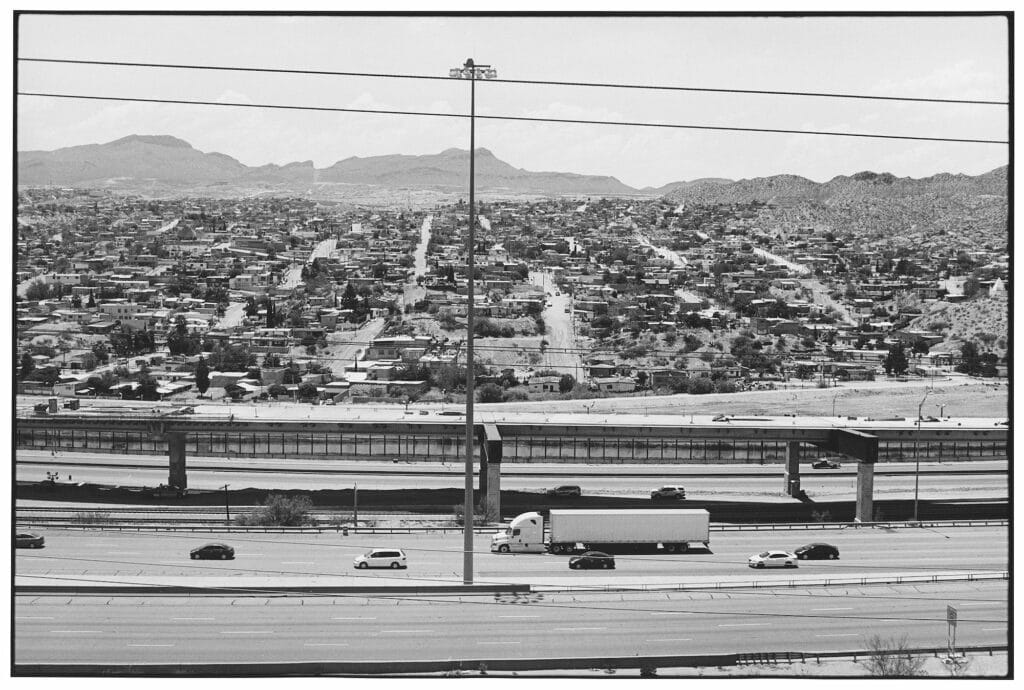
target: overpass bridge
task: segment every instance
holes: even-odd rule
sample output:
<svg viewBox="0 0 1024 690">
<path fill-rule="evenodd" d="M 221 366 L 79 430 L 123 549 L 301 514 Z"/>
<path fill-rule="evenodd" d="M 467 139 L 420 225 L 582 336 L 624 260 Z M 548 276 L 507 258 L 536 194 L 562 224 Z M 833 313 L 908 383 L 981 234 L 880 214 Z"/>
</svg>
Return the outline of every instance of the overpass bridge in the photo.
<svg viewBox="0 0 1024 690">
<path fill-rule="evenodd" d="M 782 491 L 794 497 L 800 493 L 800 461 L 823 453 L 841 454 L 858 462 L 856 518 L 872 521 L 874 465 L 878 462 L 918 460 L 943 461 L 1008 458 L 1009 425 L 1006 419 L 978 418 L 934 419 L 767 416 L 631 415 L 490 412 L 484 408 L 475 410 L 474 427 L 480 491 L 491 505 L 500 507 L 501 463 L 676 464 L 735 463 L 782 464 Z M 94 406 L 65 411 L 53 403 L 45 414 L 29 407 L 16 410 L 15 448 L 124 453 L 167 453 L 169 460 L 169 485 L 187 488 L 187 455 L 361 459 L 400 458 L 404 461 L 464 462 L 465 420 L 463 413 L 440 410 L 406 410 L 401 407 L 212 405 L 178 406 L 155 404 L 149 405 Z"/>
</svg>

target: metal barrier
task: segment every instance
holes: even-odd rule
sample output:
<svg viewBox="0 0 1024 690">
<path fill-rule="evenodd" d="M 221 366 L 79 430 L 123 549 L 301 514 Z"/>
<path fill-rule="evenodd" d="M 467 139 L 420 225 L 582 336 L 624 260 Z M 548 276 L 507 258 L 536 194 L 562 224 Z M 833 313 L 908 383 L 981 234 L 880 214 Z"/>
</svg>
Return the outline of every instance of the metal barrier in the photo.
<svg viewBox="0 0 1024 690">
<path fill-rule="evenodd" d="M 211 663 L 147 663 L 133 662 L 121 664 L 45 663 L 13 665 L 13 675 L 20 676 L 234 676 L 336 675 L 469 674 L 480 675 L 529 671 L 562 670 L 581 670 L 597 672 L 613 669 L 639 669 L 641 676 L 654 676 L 658 669 L 715 667 L 757 663 L 804 662 L 812 660 L 871 657 L 884 650 L 857 649 L 831 652 L 799 652 L 773 651 L 717 654 L 610 657 L 531 658 L 475 658 L 413 661 L 382 661 Z M 992 645 L 958 646 L 957 651 L 966 654 L 1008 652 L 1008 644 Z M 899 650 L 901 654 L 938 657 L 949 653 L 948 647 L 922 647 Z"/>
</svg>

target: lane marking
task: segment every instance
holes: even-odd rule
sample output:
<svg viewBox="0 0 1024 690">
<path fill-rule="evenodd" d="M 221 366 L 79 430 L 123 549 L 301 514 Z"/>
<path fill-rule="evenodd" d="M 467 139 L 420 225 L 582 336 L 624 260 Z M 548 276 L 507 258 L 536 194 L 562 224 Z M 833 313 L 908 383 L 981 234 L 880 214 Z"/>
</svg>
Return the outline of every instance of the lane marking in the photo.
<svg viewBox="0 0 1024 690">
<path fill-rule="evenodd" d="M 314 562 L 306 561 L 282 561 L 281 564 L 314 564 Z"/>
<path fill-rule="evenodd" d="M 570 628 L 554 628 L 553 631 L 596 631 L 605 630 L 608 628 L 602 627 L 572 627 Z"/>
<path fill-rule="evenodd" d="M 50 633 L 71 633 L 94 634 L 101 634 L 103 631 L 95 630 L 51 630 Z"/>
<path fill-rule="evenodd" d="M 481 641 L 476 643 L 479 645 L 497 645 L 518 644 L 522 644 L 518 641 Z"/>
<path fill-rule="evenodd" d="M 376 620 L 376 617 L 334 617 L 333 620 Z"/>
<path fill-rule="evenodd" d="M 764 626 L 771 625 L 768 623 L 741 623 L 739 624 L 720 624 L 716 627 L 743 627 Z"/>
<path fill-rule="evenodd" d="M 350 646 L 346 643 L 304 643 L 304 646 L 328 646 L 345 647 Z"/>
<path fill-rule="evenodd" d="M 432 630 L 382 630 L 379 634 L 394 633 L 432 633 Z"/>
<path fill-rule="evenodd" d="M 817 608 L 809 609 L 812 611 L 836 611 L 853 610 L 853 607 L 832 607 L 830 608 Z"/>
<path fill-rule="evenodd" d="M 651 612 L 651 614 L 656 616 L 661 615 L 695 615 L 691 612 Z"/>
<path fill-rule="evenodd" d="M 211 617 L 176 617 L 169 619 L 175 621 L 211 621 L 216 619 Z"/>
<path fill-rule="evenodd" d="M 858 636 L 862 633 L 838 633 L 836 634 L 820 634 L 814 635 L 817 637 L 847 637 Z"/>
<path fill-rule="evenodd" d="M 220 634 L 273 634 L 274 631 L 266 630 L 258 631 L 220 631 Z"/>
<path fill-rule="evenodd" d="M 155 643 L 151 644 L 144 644 L 128 643 L 127 646 L 130 647 L 173 647 L 175 644 L 159 644 Z"/>
<path fill-rule="evenodd" d="M 692 638 L 656 638 L 646 640 L 646 642 L 673 642 L 692 641 Z"/>
<path fill-rule="evenodd" d="M 994 601 L 974 602 L 970 602 L 960 603 L 956 605 L 959 607 L 982 606 L 1001 605 L 1005 605 L 1005 601 Z"/>
<path fill-rule="evenodd" d="M 1004 627 L 998 628 L 982 628 L 982 631 L 1001 631 L 1005 629 L 1005 624 Z"/>
<path fill-rule="evenodd" d="M 55 617 L 39 616 L 15 616 L 15 620 L 53 620 Z"/>
<path fill-rule="evenodd" d="M 539 615 L 500 615 L 499 618 L 539 618 Z"/>
</svg>

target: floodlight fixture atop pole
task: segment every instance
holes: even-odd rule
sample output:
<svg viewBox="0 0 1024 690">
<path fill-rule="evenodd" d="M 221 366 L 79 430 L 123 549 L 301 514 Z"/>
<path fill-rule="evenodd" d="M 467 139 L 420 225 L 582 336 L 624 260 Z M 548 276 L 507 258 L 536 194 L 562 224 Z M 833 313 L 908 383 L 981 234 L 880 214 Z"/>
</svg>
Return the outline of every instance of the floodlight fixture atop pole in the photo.
<svg viewBox="0 0 1024 690">
<path fill-rule="evenodd" d="M 489 65 L 477 65 L 470 57 L 461 68 L 451 68 L 448 75 L 453 78 L 468 79 L 470 83 L 470 139 L 469 162 L 469 221 L 466 241 L 467 261 L 467 316 L 466 379 L 465 486 L 463 520 L 464 524 L 464 576 L 464 584 L 469 585 L 473 583 L 473 520 L 474 516 L 473 483 L 474 450 L 473 425 L 474 371 L 473 345 L 474 325 L 474 302 L 475 202 L 474 191 L 475 163 L 475 82 L 479 79 L 495 79 L 498 73 Z"/>
<path fill-rule="evenodd" d="M 915 453 L 915 475 L 914 498 L 914 522 L 917 523 L 919 519 L 918 507 L 919 487 L 920 465 L 920 451 L 919 447 L 922 415 L 922 409 L 926 399 L 931 391 L 927 389 L 918 409 L 917 424 L 917 432 L 914 445 Z"/>
</svg>

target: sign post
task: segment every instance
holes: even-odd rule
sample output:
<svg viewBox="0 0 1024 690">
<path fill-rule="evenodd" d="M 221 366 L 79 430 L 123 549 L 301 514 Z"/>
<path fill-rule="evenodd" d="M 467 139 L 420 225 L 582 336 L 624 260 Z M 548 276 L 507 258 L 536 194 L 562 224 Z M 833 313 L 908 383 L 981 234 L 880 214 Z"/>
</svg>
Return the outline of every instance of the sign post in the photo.
<svg viewBox="0 0 1024 690">
<path fill-rule="evenodd" d="M 947 637 L 950 655 L 955 657 L 956 627 L 957 629 L 957 609 L 947 604 Z"/>
</svg>

